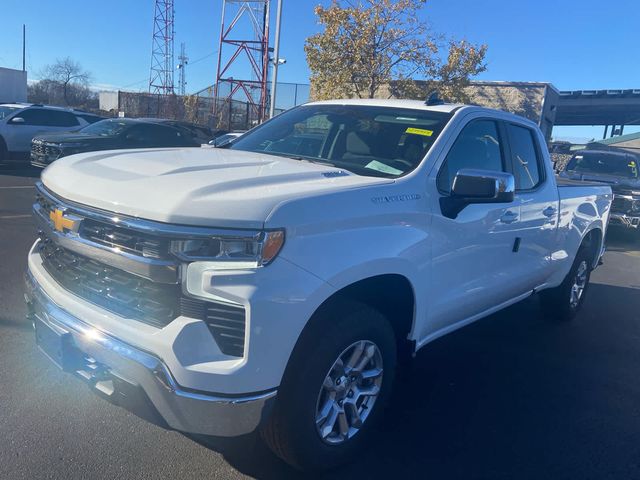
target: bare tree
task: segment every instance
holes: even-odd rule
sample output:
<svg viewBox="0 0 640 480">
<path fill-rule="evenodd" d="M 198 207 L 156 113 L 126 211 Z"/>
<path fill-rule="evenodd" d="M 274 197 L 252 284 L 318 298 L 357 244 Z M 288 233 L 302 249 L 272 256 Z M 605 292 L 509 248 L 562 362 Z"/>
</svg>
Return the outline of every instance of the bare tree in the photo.
<svg viewBox="0 0 640 480">
<path fill-rule="evenodd" d="M 68 57 L 61 59 L 57 59 L 55 63 L 47 66 L 43 69 L 40 75 L 41 79 L 50 81 L 58 85 L 62 92 L 63 99 L 66 105 L 72 105 L 77 99 L 73 96 L 78 96 L 82 97 L 86 96 L 91 78 L 90 72 L 84 70 L 80 64 Z"/>
</svg>

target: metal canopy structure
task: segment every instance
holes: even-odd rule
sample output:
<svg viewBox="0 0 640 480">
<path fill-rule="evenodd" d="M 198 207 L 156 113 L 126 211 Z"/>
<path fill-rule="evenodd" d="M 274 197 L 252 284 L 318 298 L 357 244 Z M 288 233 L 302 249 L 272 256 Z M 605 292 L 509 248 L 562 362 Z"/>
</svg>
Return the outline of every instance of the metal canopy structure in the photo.
<svg viewBox="0 0 640 480">
<path fill-rule="evenodd" d="M 555 119 L 555 125 L 569 126 L 590 125 L 617 126 L 621 128 L 626 125 L 640 125 L 640 89 L 630 89 L 626 90 L 593 90 L 561 91 Z"/>
<path fill-rule="evenodd" d="M 173 0 L 155 0 L 154 15 L 154 23 L 152 43 L 152 52 L 149 88 L 149 93 L 164 95 L 174 94 L 174 4 Z"/>
<path fill-rule="evenodd" d="M 245 100 L 256 122 L 262 122 L 266 117 L 268 98 L 267 84 L 269 61 L 269 18 L 270 0 L 223 0 L 222 20 L 218 50 L 218 61 L 214 96 L 221 101 L 215 104 L 214 115 L 220 119 L 225 113 L 233 100 Z"/>
</svg>

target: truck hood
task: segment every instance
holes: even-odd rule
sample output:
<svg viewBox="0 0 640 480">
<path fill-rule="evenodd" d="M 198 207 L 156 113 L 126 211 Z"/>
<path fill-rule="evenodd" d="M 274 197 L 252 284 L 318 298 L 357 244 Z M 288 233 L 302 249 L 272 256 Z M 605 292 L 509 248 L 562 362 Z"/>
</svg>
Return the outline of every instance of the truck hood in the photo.
<svg viewBox="0 0 640 480">
<path fill-rule="evenodd" d="M 257 153 L 211 148 L 172 149 L 121 150 L 78 154 L 58 160 L 44 170 L 42 180 L 45 186 L 55 194 L 67 200 L 115 213 L 173 224 L 235 228 L 262 228 L 269 214 L 281 203 L 298 198 L 319 195 L 332 190 L 350 189 L 392 183 L 393 179 L 359 176 L 337 168 L 303 161 Z"/>
</svg>

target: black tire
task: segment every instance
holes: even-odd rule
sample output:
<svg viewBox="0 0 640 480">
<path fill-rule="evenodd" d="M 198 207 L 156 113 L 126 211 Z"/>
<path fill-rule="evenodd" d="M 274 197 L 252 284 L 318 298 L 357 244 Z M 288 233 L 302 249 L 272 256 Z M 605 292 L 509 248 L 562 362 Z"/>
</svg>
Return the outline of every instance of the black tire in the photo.
<svg viewBox="0 0 640 480">
<path fill-rule="evenodd" d="M 2 162 L 8 160 L 8 152 L 6 144 L 3 139 L 4 138 L 0 137 L 0 162 Z"/>
<path fill-rule="evenodd" d="M 542 307 L 545 314 L 548 318 L 560 321 L 568 321 L 573 319 L 581 309 L 587 294 L 589 288 L 590 278 L 593 267 L 593 259 L 591 253 L 588 248 L 581 247 L 578 252 L 571 268 L 561 285 L 555 288 L 542 291 L 540 297 Z M 578 280 L 578 274 L 586 264 L 586 270 L 584 273 L 584 287 L 580 296 L 577 302 L 572 301 L 572 291 Z"/>
<path fill-rule="evenodd" d="M 301 470 L 317 470 L 331 468 L 351 460 L 367 443 L 374 432 L 389 398 L 395 375 L 397 356 L 395 335 L 391 325 L 381 313 L 366 305 L 353 302 L 343 302 L 319 314 L 303 333 L 292 355 L 278 392 L 277 402 L 267 424 L 261 430 L 261 436 L 270 449 L 287 463 Z M 316 426 L 316 416 L 320 400 L 319 396 L 324 382 L 336 360 L 355 343 L 361 341 L 372 342 L 377 346 L 383 368 L 379 393 L 361 427 L 352 437 L 339 444 L 330 444 L 323 440 Z"/>
</svg>

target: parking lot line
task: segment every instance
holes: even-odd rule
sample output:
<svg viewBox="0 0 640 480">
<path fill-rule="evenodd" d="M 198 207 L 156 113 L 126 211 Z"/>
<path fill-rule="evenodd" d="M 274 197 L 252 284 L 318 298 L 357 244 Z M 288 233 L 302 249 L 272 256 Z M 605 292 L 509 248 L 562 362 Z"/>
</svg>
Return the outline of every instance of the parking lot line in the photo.
<svg viewBox="0 0 640 480">
<path fill-rule="evenodd" d="M 28 218 L 32 216 L 31 214 L 23 214 L 19 215 L 10 215 L 0 216 L 0 219 L 13 219 Z"/>
</svg>

